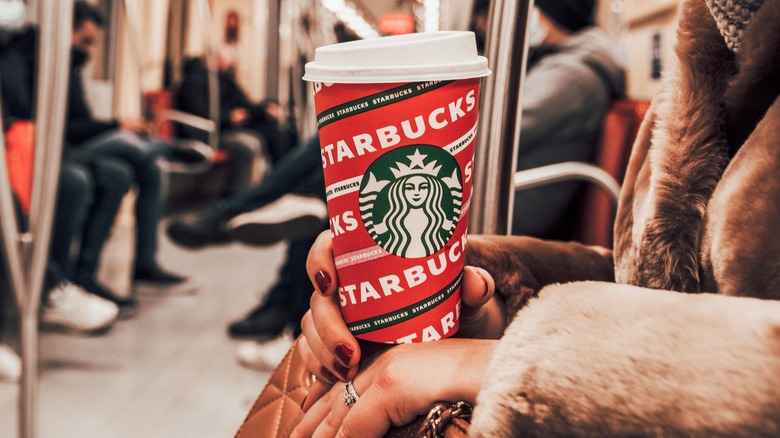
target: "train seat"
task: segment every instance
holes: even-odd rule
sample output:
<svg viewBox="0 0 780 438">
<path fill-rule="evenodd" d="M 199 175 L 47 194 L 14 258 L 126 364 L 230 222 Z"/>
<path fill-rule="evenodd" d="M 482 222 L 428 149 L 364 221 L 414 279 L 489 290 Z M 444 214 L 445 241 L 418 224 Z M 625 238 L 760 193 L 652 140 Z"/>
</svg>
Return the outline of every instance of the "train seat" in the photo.
<svg viewBox="0 0 780 438">
<path fill-rule="evenodd" d="M 616 100 L 611 106 L 604 120 L 601 138 L 597 146 L 593 164 L 580 162 L 564 162 L 516 172 L 514 176 L 515 190 L 523 189 L 570 180 L 583 180 L 594 184 L 587 186 L 576 204 L 571 210 L 574 221 L 573 239 L 591 245 L 600 245 L 608 248 L 612 248 L 613 229 L 620 186 L 625 174 L 634 141 L 640 125 L 649 107 L 649 101 Z"/>
</svg>

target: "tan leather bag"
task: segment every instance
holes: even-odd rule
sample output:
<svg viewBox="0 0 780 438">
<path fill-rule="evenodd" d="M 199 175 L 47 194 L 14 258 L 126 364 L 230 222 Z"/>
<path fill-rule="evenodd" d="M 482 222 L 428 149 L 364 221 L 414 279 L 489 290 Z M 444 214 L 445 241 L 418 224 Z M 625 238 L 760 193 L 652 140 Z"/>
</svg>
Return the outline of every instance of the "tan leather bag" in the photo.
<svg viewBox="0 0 780 438">
<path fill-rule="evenodd" d="M 298 340 L 296 340 L 280 364 L 270 377 L 269 381 L 255 402 L 237 433 L 235 438 L 288 438 L 303 416 L 302 405 L 314 378 L 306 369 L 297 349 Z M 435 404 L 427 416 L 421 416 L 409 425 L 391 428 L 386 437 L 391 438 L 431 438 L 435 437 L 456 438 L 467 437 L 471 410 L 471 406 L 463 402 L 455 403 L 441 402 Z"/>
</svg>

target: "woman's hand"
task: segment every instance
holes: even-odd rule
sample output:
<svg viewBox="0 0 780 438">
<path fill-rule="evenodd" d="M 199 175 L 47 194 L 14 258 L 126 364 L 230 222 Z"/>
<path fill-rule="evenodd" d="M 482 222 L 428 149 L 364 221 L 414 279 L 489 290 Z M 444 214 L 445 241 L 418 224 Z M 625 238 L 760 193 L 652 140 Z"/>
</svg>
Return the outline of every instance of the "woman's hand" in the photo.
<svg viewBox="0 0 780 438">
<path fill-rule="evenodd" d="M 436 342 L 420 344 L 403 344 L 391 348 L 381 355 L 354 378 L 354 387 L 360 398 L 350 409 L 344 402 L 344 384 L 334 385 L 308 410 L 291 437 L 362 437 L 382 437 L 392 425 L 403 425 L 428 412 L 434 402 L 445 400 L 453 402 L 463 400 L 474 404 L 482 382 L 482 377 L 498 341 L 469 339 L 447 339 Z"/>
<path fill-rule="evenodd" d="M 357 341 L 348 329 L 339 309 L 337 291 L 338 287 L 333 255 L 331 234 L 327 231 L 321 234 L 311 248 L 307 262 L 307 271 L 317 291 L 311 298 L 311 307 L 302 320 L 303 339 L 299 343 L 299 351 L 306 364 L 308 370 L 317 376 L 317 381 L 312 387 L 303 408 L 307 409 L 329 389 L 332 384 L 340 380 L 345 381 L 355 376 L 362 353 Z M 462 305 L 460 328 L 457 337 L 499 339 L 505 327 L 505 315 L 502 303 L 493 297 L 494 287 L 492 277 L 484 270 L 472 267 L 466 267 L 462 287 Z"/>
</svg>

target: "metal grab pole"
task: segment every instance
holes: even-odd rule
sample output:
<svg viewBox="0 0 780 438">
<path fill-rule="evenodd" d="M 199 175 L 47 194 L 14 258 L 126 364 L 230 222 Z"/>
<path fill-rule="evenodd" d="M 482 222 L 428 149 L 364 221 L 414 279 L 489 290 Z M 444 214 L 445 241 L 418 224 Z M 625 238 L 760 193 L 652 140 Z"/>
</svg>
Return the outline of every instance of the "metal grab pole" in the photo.
<svg viewBox="0 0 780 438">
<path fill-rule="evenodd" d="M 220 114 L 220 104 L 219 85 L 217 68 L 215 56 L 215 46 L 212 35 L 212 20 L 210 8 L 207 0 L 197 0 L 196 5 L 202 26 L 205 30 L 204 34 L 204 38 L 206 45 L 206 49 L 209 89 L 209 117 L 214 123 L 215 129 L 209 131 L 209 145 L 216 150 L 219 142 Z"/>
<path fill-rule="evenodd" d="M 143 77 L 144 69 L 142 55 L 141 44 L 142 44 L 140 27 L 141 17 L 141 13 L 138 4 L 132 0 L 123 0 L 122 4 L 124 8 L 125 16 L 129 37 L 129 43 L 131 50 L 138 72 L 138 78 L 140 107 L 142 115 L 146 115 L 146 108 L 145 101 L 143 97 Z"/>
<path fill-rule="evenodd" d="M 532 0 L 492 0 L 488 20 L 487 56 L 492 65 L 493 74 L 486 78 L 482 98 L 482 107 L 475 156 L 474 186 L 471 204 L 470 232 L 481 234 L 509 234 L 511 230 L 511 216 L 513 209 L 514 193 L 512 180 L 516 165 L 520 131 L 521 101 L 525 72 L 527 46 L 525 37 Z"/>
<path fill-rule="evenodd" d="M 51 231 L 59 174 L 70 57 L 70 44 L 72 28 L 72 1 L 39 0 L 39 39 L 35 150 L 29 230 L 20 235 L 17 225 L 17 220 L 5 157 L 5 138 L 0 139 L 3 152 L 0 156 L 0 207 L 5 214 L 0 215 L 3 245 L 11 281 L 11 285 L 21 316 L 21 354 L 23 363 L 21 387 L 19 393 L 19 435 L 25 438 L 35 437 L 37 432 L 38 324 L 38 318 L 44 273 L 48 259 Z"/>
</svg>

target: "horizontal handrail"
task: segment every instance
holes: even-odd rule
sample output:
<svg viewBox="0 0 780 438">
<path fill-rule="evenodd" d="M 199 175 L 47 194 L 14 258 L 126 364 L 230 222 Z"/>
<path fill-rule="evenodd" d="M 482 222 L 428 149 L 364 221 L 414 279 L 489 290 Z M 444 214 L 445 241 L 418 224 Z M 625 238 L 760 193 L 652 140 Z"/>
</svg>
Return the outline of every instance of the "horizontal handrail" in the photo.
<svg viewBox="0 0 780 438">
<path fill-rule="evenodd" d="M 557 182 L 572 180 L 584 180 L 595 184 L 602 188 L 609 196 L 614 205 L 617 205 L 620 192 L 620 185 L 615 178 L 599 167 L 591 164 L 580 162 L 564 162 L 525 170 L 517 171 L 514 175 L 514 186 L 515 190 L 526 189 Z"/>
<path fill-rule="evenodd" d="M 189 113 L 173 109 L 168 109 L 161 112 L 161 116 L 163 120 L 168 120 L 183 124 L 188 126 L 208 132 L 213 132 L 216 128 L 216 123 L 212 120 Z"/>
</svg>

